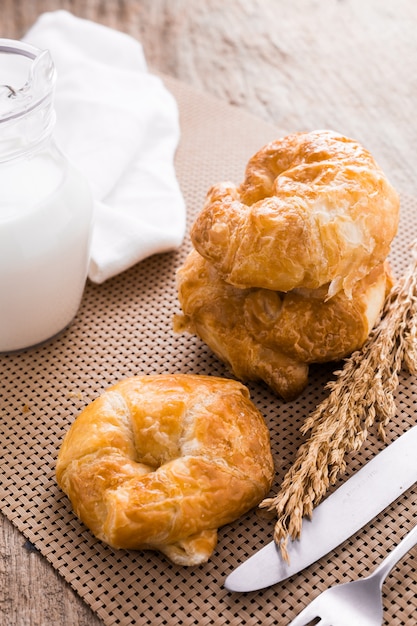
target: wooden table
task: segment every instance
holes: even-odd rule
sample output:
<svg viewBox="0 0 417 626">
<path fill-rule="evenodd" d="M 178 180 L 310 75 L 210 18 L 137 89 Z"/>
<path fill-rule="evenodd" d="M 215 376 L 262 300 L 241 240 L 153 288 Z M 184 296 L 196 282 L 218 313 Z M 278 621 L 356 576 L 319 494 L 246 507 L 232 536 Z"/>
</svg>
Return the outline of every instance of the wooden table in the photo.
<svg viewBox="0 0 417 626">
<path fill-rule="evenodd" d="M 417 195 L 415 172 L 417 137 L 416 108 L 417 102 L 417 3 L 413 0 L 350 0 L 207 0 L 200 2 L 184 0 L 0 0 L 0 36 L 19 39 L 42 12 L 65 8 L 79 16 L 94 20 L 126 32 L 141 41 L 150 67 L 179 79 L 223 100 L 244 108 L 288 132 L 321 128 L 332 128 L 359 140 L 369 148 L 400 192 Z M 102 623 L 52 568 L 5 518 L 0 519 L 0 626 L 52 625 L 56 626 L 95 625 Z"/>
</svg>

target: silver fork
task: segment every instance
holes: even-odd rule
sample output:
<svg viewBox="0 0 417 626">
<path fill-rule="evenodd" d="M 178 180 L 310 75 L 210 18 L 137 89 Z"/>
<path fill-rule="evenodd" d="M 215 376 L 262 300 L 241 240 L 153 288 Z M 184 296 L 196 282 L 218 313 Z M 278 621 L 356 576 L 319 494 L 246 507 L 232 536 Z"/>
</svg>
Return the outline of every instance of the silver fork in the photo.
<svg viewBox="0 0 417 626">
<path fill-rule="evenodd" d="M 383 621 L 382 585 L 386 577 L 395 565 L 417 542 L 417 524 L 388 555 L 370 575 L 361 579 L 338 585 L 324 591 L 311 602 L 288 626 L 306 626 L 313 620 L 320 618 L 316 626 L 377 626 L 381 626 Z"/>
</svg>

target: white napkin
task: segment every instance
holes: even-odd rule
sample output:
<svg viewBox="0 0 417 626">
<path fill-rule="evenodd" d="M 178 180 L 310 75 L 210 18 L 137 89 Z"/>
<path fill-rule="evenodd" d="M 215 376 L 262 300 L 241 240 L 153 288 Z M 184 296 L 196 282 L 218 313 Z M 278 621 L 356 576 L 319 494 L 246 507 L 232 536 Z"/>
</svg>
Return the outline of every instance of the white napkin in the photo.
<svg viewBox="0 0 417 626">
<path fill-rule="evenodd" d="M 23 39 L 41 49 L 49 49 L 57 70 L 55 105 L 57 116 L 55 137 L 60 147 L 89 181 L 95 200 L 95 216 L 89 278 L 98 284 L 125 270 L 150 255 L 175 249 L 181 244 L 185 231 L 185 205 L 176 177 L 173 160 L 180 133 L 176 102 L 159 78 L 149 73 L 141 44 L 129 36 L 99 24 L 78 18 L 63 10 L 42 14 Z"/>
</svg>

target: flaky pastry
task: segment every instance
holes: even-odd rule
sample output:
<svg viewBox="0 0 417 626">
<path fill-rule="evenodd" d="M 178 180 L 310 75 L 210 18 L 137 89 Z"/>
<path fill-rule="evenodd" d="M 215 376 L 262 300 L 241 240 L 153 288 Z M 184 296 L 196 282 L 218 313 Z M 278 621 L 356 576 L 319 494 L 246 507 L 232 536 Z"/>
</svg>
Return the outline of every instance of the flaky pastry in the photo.
<svg viewBox="0 0 417 626">
<path fill-rule="evenodd" d="M 56 470 L 58 483 L 71 500 L 75 513 L 99 539 L 116 548 L 159 550 L 174 562 L 183 565 L 196 565 L 207 561 L 215 548 L 218 528 L 234 520 L 260 502 L 269 491 L 273 476 L 273 467 L 268 430 L 261 414 L 250 400 L 248 389 L 236 381 L 214 377 L 177 374 L 132 377 L 117 383 L 82 411 L 66 434 L 59 453 Z"/>
<path fill-rule="evenodd" d="M 286 400 L 294 399 L 307 384 L 309 364 L 338 360 L 361 347 L 379 317 L 387 292 L 393 284 L 387 265 L 381 264 L 355 284 L 351 299 L 341 291 L 330 300 L 326 298 L 327 286 L 314 290 L 301 289 L 286 293 L 259 288 L 239 289 L 222 280 L 215 268 L 193 249 L 177 274 L 179 300 L 183 313 L 175 318 L 174 327 L 177 332 L 190 332 L 198 335 L 231 370 L 236 377 L 243 381 L 262 379 Z"/>
<path fill-rule="evenodd" d="M 399 198 L 370 153 L 355 141 L 331 131 L 292 134 L 266 145 L 249 160 L 244 181 L 238 186 L 230 182 L 214 185 L 208 193 L 204 207 L 194 223 L 191 234 L 193 244 L 200 254 L 213 264 L 223 279 L 239 288 L 258 287 L 285 292 L 300 287 L 314 289 L 327 285 L 329 297 L 343 289 L 349 296 L 355 284 L 387 258 L 391 242 L 397 231 L 399 214 Z"/>
</svg>

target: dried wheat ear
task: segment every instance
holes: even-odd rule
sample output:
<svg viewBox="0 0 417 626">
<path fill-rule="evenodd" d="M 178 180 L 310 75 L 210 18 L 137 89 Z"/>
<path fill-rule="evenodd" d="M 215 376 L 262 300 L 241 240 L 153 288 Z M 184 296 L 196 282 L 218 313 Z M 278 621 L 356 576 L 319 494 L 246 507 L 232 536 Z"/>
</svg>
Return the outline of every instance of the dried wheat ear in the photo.
<svg viewBox="0 0 417 626">
<path fill-rule="evenodd" d="M 412 375 L 417 375 L 417 241 L 411 245 L 411 262 L 406 272 L 393 288 L 386 301 L 380 322 L 371 333 L 363 347 L 346 359 L 343 368 L 335 373 L 336 378 L 328 384 L 329 394 L 307 418 L 301 429 L 303 436 L 310 432 L 309 438 L 300 446 L 295 461 L 286 474 L 277 495 L 264 500 L 260 506 L 276 513 L 277 519 L 274 531 L 274 539 L 279 546 L 284 559 L 288 560 L 287 543 L 289 538 L 296 539 L 301 535 L 303 516 L 311 517 L 313 510 L 346 467 L 345 455 L 360 448 L 367 437 L 370 427 L 376 422 L 380 437 L 385 441 L 385 428 L 396 413 L 396 405 L 394 395 L 399 383 L 399 372 L 403 366 Z"/>
</svg>

